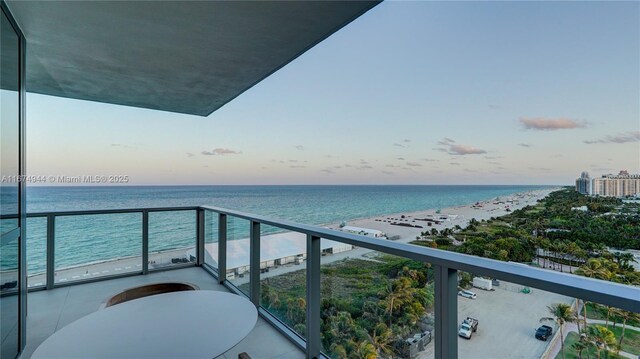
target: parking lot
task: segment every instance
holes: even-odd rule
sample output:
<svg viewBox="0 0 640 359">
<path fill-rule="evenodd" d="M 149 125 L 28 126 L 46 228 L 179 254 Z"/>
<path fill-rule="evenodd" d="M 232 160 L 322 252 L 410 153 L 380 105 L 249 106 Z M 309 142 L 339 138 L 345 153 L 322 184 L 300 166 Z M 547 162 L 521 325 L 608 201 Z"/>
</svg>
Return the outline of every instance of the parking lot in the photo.
<svg viewBox="0 0 640 359">
<path fill-rule="evenodd" d="M 458 296 L 458 313 L 459 323 L 468 316 L 478 319 L 479 323 L 478 330 L 470 340 L 458 337 L 459 351 L 459 358 L 497 359 L 502 358 L 540 358 L 549 342 L 540 341 L 534 338 L 535 329 L 541 325 L 538 319 L 549 316 L 547 306 L 557 302 L 572 303 L 573 298 L 543 291 L 532 288 L 529 294 L 519 292 L 522 286 L 504 282 L 492 292 L 475 288 L 469 289 L 477 294 L 477 299 L 469 299 Z M 420 353 L 419 358 L 433 358 L 433 341 L 424 352 Z M 551 324 L 546 324 L 552 326 L 555 334 L 556 327 Z"/>
</svg>

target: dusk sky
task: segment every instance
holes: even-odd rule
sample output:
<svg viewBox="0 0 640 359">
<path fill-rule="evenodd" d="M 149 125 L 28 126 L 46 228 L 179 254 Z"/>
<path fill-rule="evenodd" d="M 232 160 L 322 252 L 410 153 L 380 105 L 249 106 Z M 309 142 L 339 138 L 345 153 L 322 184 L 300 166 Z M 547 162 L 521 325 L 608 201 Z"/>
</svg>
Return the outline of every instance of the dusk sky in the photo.
<svg viewBox="0 0 640 359">
<path fill-rule="evenodd" d="M 28 124 L 27 140 L 28 175 L 128 175 L 134 184 L 570 184 L 585 170 L 594 176 L 626 170 L 640 173 L 640 2 L 384 2 L 206 118 L 30 94 L 27 98 Z"/>
</svg>

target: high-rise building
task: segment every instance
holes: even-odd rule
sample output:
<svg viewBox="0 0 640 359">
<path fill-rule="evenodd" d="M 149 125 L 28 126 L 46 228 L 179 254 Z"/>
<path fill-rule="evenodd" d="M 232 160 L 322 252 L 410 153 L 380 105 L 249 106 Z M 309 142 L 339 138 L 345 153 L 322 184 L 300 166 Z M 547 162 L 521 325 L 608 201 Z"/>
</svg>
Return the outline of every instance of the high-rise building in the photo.
<svg viewBox="0 0 640 359">
<path fill-rule="evenodd" d="M 584 171 L 583 171 L 578 179 L 576 179 L 576 186 L 575 184 L 576 191 L 582 194 L 590 194 L 591 192 L 591 183 L 590 178 L 588 172 Z"/>
<path fill-rule="evenodd" d="M 609 174 L 592 180 L 591 194 L 594 195 L 617 197 L 629 196 L 633 195 L 640 194 L 640 174 L 629 174 L 626 170 L 621 170 L 618 175 Z"/>
</svg>

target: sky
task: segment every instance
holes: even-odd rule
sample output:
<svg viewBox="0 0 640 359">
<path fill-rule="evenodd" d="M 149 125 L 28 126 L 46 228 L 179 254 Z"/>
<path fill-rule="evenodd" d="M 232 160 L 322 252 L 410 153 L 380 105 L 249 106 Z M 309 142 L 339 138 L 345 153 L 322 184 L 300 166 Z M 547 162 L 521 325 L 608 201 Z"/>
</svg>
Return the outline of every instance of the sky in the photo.
<svg viewBox="0 0 640 359">
<path fill-rule="evenodd" d="M 29 175 L 127 175 L 131 185 L 160 184 L 522 184 L 569 185 L 585 170 L 594 176 L 626 170 L 640 174 L 640 2 L 417 2 L 385 1 L 209 116 L 201 117 L 31 94 L 27 95 L 27 170 Z"/>
</svg>

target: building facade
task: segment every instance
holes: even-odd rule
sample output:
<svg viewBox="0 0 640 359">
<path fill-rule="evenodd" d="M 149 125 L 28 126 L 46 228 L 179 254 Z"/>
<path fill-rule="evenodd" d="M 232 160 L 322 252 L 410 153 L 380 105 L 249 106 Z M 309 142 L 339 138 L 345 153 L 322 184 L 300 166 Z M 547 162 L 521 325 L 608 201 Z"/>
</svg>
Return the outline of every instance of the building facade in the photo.
<svg viewBox="0 0 640 359">
<path fill-rule="evenodd" d="M 591 181 L 588 172 L 587 173 L 586 171 L 581 173 L 581 175 L 576 181 L 575 187 L 577 192 L 587 195 L 591 193 Z"/>
<path fill-rule="evenodd" d="M 640 194 L 640 174 L 630 174 L 626 171 L 620 171 L 618 175 L 609 174 L 592 180 L 591 194 L 595 195 L 611 197 L 617 197 L 630 196 Z"/>
</svg>

